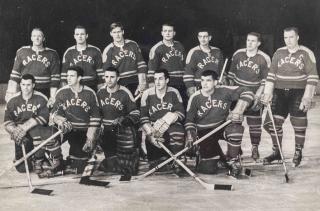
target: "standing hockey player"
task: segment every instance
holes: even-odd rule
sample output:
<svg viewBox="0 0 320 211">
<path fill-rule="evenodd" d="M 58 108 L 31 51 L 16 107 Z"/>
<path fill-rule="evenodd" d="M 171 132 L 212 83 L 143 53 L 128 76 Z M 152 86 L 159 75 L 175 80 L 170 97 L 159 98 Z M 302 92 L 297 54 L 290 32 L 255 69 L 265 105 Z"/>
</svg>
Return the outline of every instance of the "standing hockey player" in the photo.
<svg viewBox="0 0 320 211">
<path fill-rule="evenodd" d="M 17 51 L 15 59 L 13 68 L 9 80 L 5 98 L 7 102 L 11 96 L 18 92 L 19 88 L 19 83 L 22 75 L 27 74 L 32 74 L 35 78 L 35 90 L 39 91 L 44 94 L 49 98 L 49 102 L 51 103 L 55 94 L 60 83 L 60 62 L 59 57 L 56 51 L 50 48 L 44 47 L 44 43 L 45 39 L 43 31 L 39 28 L 34 28 L 31 33 L 32 46 L 24 46 Z"/>
<path fill-rule="evenodd" d="M 228 118 L 232 120 L 232 124 L 228 125 L 225 129 L 218 132 L 199 144 L 200 159 L 197 165 L 197 172 L 204 173 L 213 174 L 217 172 L 218 166 L 217 164 L 219 160 L 226 160 L 218 142 L 219 139 L 223 138 L 223 133 L 225 133 L 225 138 L 228 144 L 227 158 L 231 160 L 228 161 L 231 176 L 238 177 L 241 171 L 241 166 L 239 162 L 239 153 L 244 129 L 241 124 L 243 120 L 243 113 L 247 107 L 251 102 L 253 98 L 253 93 L 246 88 L 236 86 L 232 87 L 224 86 L 216 86 L 219 75 L 215 71 L 207 70 L 202 72 L 201 81 L 202 88 L 194 93 L 190 98 L 188 103 L 186 120 L 185 124 L 185 128 L 187 132 L 186 143 L 187 146 L 191 146 L 196 139 L 197 136 L 201 137 L 205 135 L 213 129 L 220 125 Z M 237 101 L 235 108 L 229 112 L 230 106 L 234 101 Z"/>
<path fill-rule="evenodd" d="M 260 143 L 262 130 L 261 128 L 262 120 L 261 113 L 262 115 L 262 109 L 256 108 L 257 104 L 260 100 L 264 87 L 266 78 L 271 64 L 271 60 L 269 56 L 257 48 L 261 45 L 261 34 L 254 32 L 250 32 L 247 36 L 246 44 L 246 48 L 240 49 L 235 52 L 232 58 L 232 61 L 230 69 L 228 73 L 228 78 L 231 85 L 243 86 L 251 89 L 251 91 L 255 93 L 255 104 L 249 109 L 244 113 L 247 119 L 247 123 L 249 126 L 249 130 L 252 147 L 252 158 L 255 160 L 259 159 L 259 154 L 258 147 Z"/>
<path fill-rule="evenodd" d="M 67 169 L 76 169 L 76 173 L 82 173 L 85 167 L 90 154 L 95 149 L 98 132 L 97 130 L 100 125 L 101 117 L 100 119 L 99 106 L 95 92 L 90 88 L 80 83 L 83 75 L 83 68 L 76 66 L 70 66 L 67 71 L 67 79 L 68 85 L 65 86 L 57 91 L 54 104 L 51 113 L 51 120 L 58 125 L 58 126 L 65 134 L 64 139 L 68 141 L 70 146 L 69 155 L 67 162 Z"/>
<path fill-rule="evenodd" d="M 35 78 L 30 74 L 26 74 L 21 77 L 20 87 L 22 92 L 16 93 L 8 102 L 5 109 L 4 126 L 5 130 L 10 134 L 11 138 L 15 143 L 15 160 L 20 159 L 23 155 L 21 144 L 24 144 L 27 152 L 31 151 L 35 147 L 39 145 L 44 140 L 57 131 L 55 128 L 50 127 L 46 127 L 49 117 L 49 111 L 47 105 L 47 97 L 40 92 L 34 91 L 35 83 Z M 53 176 L 54 173 L 60 166 L 62 158 L 61 150 L 59 140 L 52 139 L 42 148 L 37 151 L 34 155 L 34 170 L 40 177 L 45 176 Z M 22 163 L 15 168 L 20 172 L 25 172 L 25 167 Z M 28 160 L 30 171 L 32 167 L 30 157 Z M 49 160 L 46 160 L 45 153 L 48 153 L 48 157 L 50 157 L 50 162 L 48 163 Z"/>
<path fill-rule="evenodd" d="M 110 34 L 114 41 L 108 45 L 104 50 L 102 55 L 103 61 L 103 69 L 107 69 L 109 67 L 115 67 L 120 72 L 120 77 L 119 84 L 127 87 L 134 95 L 138 95 L 141 91 L 141 94 L 147 87 L 146 75 L 147 71 L 147 67 L 145 62 L 142 56 L 141 51 L 137 43 L 133 41 L 128 39 L 124 39 L 124 29 L 121 23 L 117 22 L 110 25 Z"/>
<path fill-rule="evenodd" d="M 102 161 L 99 168 L 105 171 L 110 171 L 114 170 L 119 171 L 124 174 L 128 174 L 133 175 L 137 174 L 139 156 L 136 141 L 136 131 L 135 127 L 139 123 L 140 111 L 138 110 L 132 94 L 127 88 L 118 84 L 119 78 L 119 72 L 114 67 L 110 67 L 105 70 L 104 77 L 105 75 L 105 84 L 97 93 L 98 100 L 102 111 L 102 122 L 104 127 L 100 145 L 105 153 L 105 160 Z"/>
<path fill-rule="evenodd" d="M 175 153 L 183 149 L 184 145 L 184 132 L 183 121 L 185 117 L 185 113 L 181 97 L 178 90 L 172 87 L 168 86 L 169 80 L 169 74 L 167 70 L 163 69 L 156 69 L 154 75 L 154 82 L 155 86 L 148 89 L 143 93 L 141 101 L 141 117 L 140 119 L 143 131 L 146 135 L 146 140 L 147 154 L 150 165 L 150 168 L 152 168 L 165 159 L 167 159 L 167 153 L 160 148 L 156 141 L 163 141 L 168 148 L 174 153 Z"/>
<path fill-rule="evenodd" d="M 204 28 L 199 30 L 198 29 L 197 37 L 198 35 L 199 45 L 193 48 L 189 51 L 186 59 L 186 63 L 185 72 L 183 78 L 186 88 L 187 86 L 187 91 L 189 98 L 197 90 L 201 89 L 201 75 L 204 70 L 211 70 L 215 71 L 219 76 L 222 69 L 223 61 L 223 57 L 222 53 L 220 49 L 216 47 L 210 46 L 210 42 L 212 38 L 212 35 L 208 29 Z"/>
<path fill-rule="evenodd" d="M 186 90 L 183 81 L 184 68 L 185 64 L 185 50 L 183 46 L 179 41 L 175 41 L 174 37 L 176 33 L 172 24 L 167 23 L 162 25 L 162 29 L 161 33 L 163 40 L 159 42 L 151 48 L 149 55 L 149 59 L 148 68 L 149 68 L 147 78 L 148 76 L 148 82 L 150 83 L 150 87 L 154 86 L 154 74 L 157 69 L 164 69 L 168 70 L 170 78 L 169 86 L 171 86 L 179 90 L 182 97 L 183 101 L 187 102 Z"/>
<path fill-rule="evenodd" d="M 273 56 L 271 66 L 267 78 L 262 101 L 263 104 L 267 104 L 271 102 L 271 107 L 277 133 L 279 137 L 280 145 L 282 140 L 283 132 L 282 126 L 286 118 L 290 113 L 290 120 L 294 130 L 295 136 L 295 152 L 293 158 L 293 164 L 295 167 L 299 166 L 302 158 L 302 150 L 304 146 L 306 130 L 308 122 L 307 119 L 307 112 L 311 107 L 312 101 L 319 78 L 317 73 L 315 56 L 311 50 L 304 46 L 298 44 L 299 36 L 297 27 L 284 28 L 284 40 L 286 46 L 278 49 Z M 266 119 L 264 127 L 271 135 L 273 146 L 273 151 L 271 155 L 264 158 L 264 164 L 269 164 L 275 160 L 281 160 L 279 149 L 276 139 L 270 117 Z"/>
<path fill-rule="evenodd" d="M 84 75 L 82 78 L 82 84 L 87 86 L 96 91 L 97 91 L 97 86 L 99 87 L 103 85 L 104 81 L 103 81 L 102 58 L 100 49 L 94 46 L 87 43 L 88 35 L 85 27 L 79 25 L 74 28 L 74 38 L 77 44 L 69 48 L 68 48 L 64 54 L 62 63 L 61 80 L 62 86 L 67 85 L 67 71 L 68 67 L 73 66 L 80 66 L 84 71 Z"/>
</svg>

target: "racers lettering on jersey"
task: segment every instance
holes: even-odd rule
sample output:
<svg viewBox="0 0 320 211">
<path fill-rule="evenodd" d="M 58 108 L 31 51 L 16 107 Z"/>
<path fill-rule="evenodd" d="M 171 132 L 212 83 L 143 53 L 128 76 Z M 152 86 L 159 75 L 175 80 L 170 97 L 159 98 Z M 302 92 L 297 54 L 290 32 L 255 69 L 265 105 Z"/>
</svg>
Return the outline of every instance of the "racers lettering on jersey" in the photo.
<svg viewBox="0 0 320 211">
<path fill-rule="evenodd" d="M 170 58 L 173 57 L 180 57 L 182 62 L 183 60 L 183 53 L 181 51 L 174 49 L 173 49 L 167 53 L 165 53 L 165 56 L 161 59 L 163 63 L 167 63 Z"/>
<path fill-rule="evenodd" d="M 219 59 L 213 56 L 207 56 L 206 58 L 202 59 L 202 62 L 200 62 L 196 65 L 201 69 L 203 69 L 206 65 L 210 63 L 217 64 L 219 63 Z"/>
<path fill-rule="evenodd" d="M 27 56 L 26 59 L 23 60 L 22 63 L 25 67 L 28 63 L 29 63 L 33 61 L 38 61 L 44 64 L 46 66 L 44 67 L 49 67 L 50 65 L 50 61 L 45 56 L 37 54 L 32 54 L 31 56 Z"/>
<path fill-rule="evenodd" d="M 63 110 L 65 110 L 69 107 L 72 106 L 76 106 L 81 107 L 86 111 L 84 112 L 88 112 L 90 110 L 90 106 L 87 105 L 89 104 L 85 101 L 79 98 L 74 99 L 74 98 L 69 99 L 71 100 L 66 100 L 65 103 L 62 104 Z"/>
<path fill-rule="evenodd" d="M 123 110 L 124 105 L 121 102 L 121 101 L 115 98 L 107 98 L 103 99 L 100 99 L 101 106 L 110 105 L 114 106 L 114 107 L 120 111 Z"/>
<path fill-rule="evenodd" d="M 238 65 L 237 63 L 236 65 L 237 70 L 247 70 L 243 68 L 241 67 L 246 67 L 250 68 L 257 74 L 261 73 L 260 72 L 259 65 L 254 63 L 254 62 L 247 59 L 242 61 L 239 61 Z"/>
<path fill-rule="evenodd" d="M 15 110 L 13 112 L 16 117 L 18 117 L 20 113 L 27 111 L 29 111 L 35 114 L 36 115 L 37 115 L 37 111 L 41 106 L 41 104 L 33 105 L 35 104 L 22 104 L 21 106 L 17 106 Z"/>
<path fill-rule="evenodd" d="M 294 65 L 301 70 L 303 70 L 304 66 L 304 63 L 302 61 L 304 56 L 302 55 L 304 54 L 300 54 L 297 59 L 296 57 L 295 57 L 290 54 L 289 55 L 289 56 L 284 57 L 286 58 L 281 58 L 278 62 L 278 67 L 280 67 L 285 64 L 292 64 Z"/>
<path fill-rule="evenodd" d="M 200 117 L 204 116 L 202 115 L 204 114 L 212 108 L 219 108 L 223 110 L 226 110 L 228 105 L 228 103 L 221 100 L 217 100 L 215 99 L 213 100 L 209 100 L 205 102 L 205 104 L 200 106 L 200 110 L 198 110 L 197 115 Z"/>
<path fill-rule="evenodd" d="M 92 57 L 84 54 L 82 54 L 78 55 L 75 59 L 74 57 L 73 60 L 74 64 L 70 63 L 70 66 L 75 65 L 79 62 L 84 61 L 82 62 L 86 62 L 90 64 L 94 64 L 94 61 Z"/>
<path fill-rule="evenodd" d="M 126 57 L 132 58 L 135 62 L 136 58 L 136 56 L 134 52 L 130 50 L 128 51 L 129 50 L 125 50 L 123 51 L 119 51 L 117 55 L 114 56 L 114 59 L 112 59 L 112 63 L 115 67 L 117 65 L 119 61 Z"/>
<path fill-rule="evenodd" d="M 150 116 L 154 113 L 161 110 L 166 110 L 171 111 L 173 107 L 173 104 L 172 103 L 162 102 L 162 103 L 154 105 L 153 104 L 149 110 L 149 114 Z"/>
</svg>

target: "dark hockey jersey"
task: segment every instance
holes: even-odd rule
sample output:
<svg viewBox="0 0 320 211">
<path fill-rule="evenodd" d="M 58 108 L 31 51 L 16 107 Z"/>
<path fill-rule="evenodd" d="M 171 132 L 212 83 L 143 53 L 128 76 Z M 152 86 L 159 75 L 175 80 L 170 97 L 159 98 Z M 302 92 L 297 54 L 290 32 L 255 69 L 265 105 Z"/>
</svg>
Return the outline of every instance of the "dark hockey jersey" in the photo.
<svg viewBox="0 0 320 211">
<path fill-rule="evenodd" d="M 71 122 L 74 129 L 81 129 L 85 130 L 89 127 L 99 127 L 100 125 L 101 119 L 99 111 L 99 106 L 97 98 L 95 92 L 90 88 L 84 85 L 80 92 L 75 92 L 67 85 L 57 91 L 55 98 L 55 102 L 52 109 L 51 113 L 63 116 L 69 121 Z"/>
<path fill-rule="evenodd" d="M 34 91 L 32 96 L 29 100 L 25 100 L 22 98 L 21 91 L 16 94 L 11 98 L 10 99 L 6 105 L 5 110 L 4 124 L 5 126 L 12 123 L 19 124 L 21 124 L 25 122 L 31 118 L 35 119 L 39 125 L 44 125 L 48 123 L 49 115 L 49 111 L 47 106 L 47 102 L 48 100 L 46 96 L 40 92 Z"/>
<path fill-rule="evenodd" d="M 300 89 L 304 89 L 307 83 L 308 84 L 316 86 L 319 79 L 316 67 L 316 60 L 314 55 L 311 50 L 304 46 L 300 45 L 298 50 L 292 54 L 288 51 L 287 47 L 283 47 L 278 49 L 273 56 L 270 70 L 267 77 L 267 81 L 275 83 L 275 88 L 284 89 L 289 88 Z"/>
<path fill-rule="evenodd" d="M 152 87 L 143 92 L 143 94 L 141 98 L 141 119 L 140 117 L 141 124 L 153 122 L 157 121 L 158 119 L 163 117 L 167 112 L 176 112 L 178 115 L 178 122 L 182 123 L 185 118 L 185 111 L 183 106 L 182 99 L 178 90 L 172 87 L 168 87 L 166 93 L 162 99 L 161 99 L 157 97 L 155 87 Z"/>
<path fill-rule="evenodd" d="M 211 51 L 208 53 L 204 52 L 199 46 L 196 47 L 192 48 L 189 52 L 186 59 L 186 63 L 185 72 L 183 78 L 185 84 L 187 88 L 192 87 L 200 87 L 201 85 L 201 75 L 204 70 L 212 70 L 217 72 L 219 76 L 223 65 L 223 56 L 221 50 L 218 48 L 210 46 Z"/>
<path fill-rule="evenodd" d="M 154 76 L 155 70 L 162 68 L 168 70 L 170 77 L 170 85 L 179 85 L 183 84 L 183 80 L 185 56 L 185 50 L 182 44 L 178 41 L 174 41 L 173 46 L 167 46 L 161 41 L 155 45 L 151 49 L 149 54 L 148 73 L 147 78 L 148 76 L 148 82 L 154 83 Z"/>
<path fill-rule="evenodd" d="M 130 84 L 138 84 L 138 80 L 137 73 L 147 73 L 147 67 L 145 62 L 142 56 L 141 51 L 137 43 L 131 40 L 126 39 L 123 47 L 121 48 L 117 47 L 114 43 L 110 43 L 104 50 L 102 55 L 103 61 L 103 70 L 111 66 L 117 68 L 120 73 L 121 84 L 125 85 Z"/>
<path fill-rule="evenodd" d="M 228 78 L 234 81 L 235 85 L 251 87 L 255 90 L 261 85 L 264 85 L 271 63 L 270 57 L 262 51 L 258 50 L 256 55 L 252 57 L 248 57 L 245 48 L 236 51 L 233 56 L 231 65 L 230 69 L 228 73 Z"/>
<path fill-rule="evenodd" d="M 190 98 L 188 102 L 187 111 L 187 115 L 185 125 L 186 130 L 200 130 L 217 127 L 225 121 L 229 113 L 230 105 L 231 107 L 232 102 L 242 99 L 250 104 L 253 99 L 253 94 L 247 87 L 231 86 L 217 86 L 211 96 L 204 96 L 201 90 L 196 91 Z"/>
<path fill-rule="evenodd" d="M 17 81 L 15 82 L 19 83 L 22 75 L 27 74 L 31 74 L 36 78 L 35 87 L 37 89 L 43 89 L 53 87 L 58 87 L 60 83 L 60 62 L 59 57 L 56 51 L 52 49 L 48 48 L 38 52 L 34 51 L 31 46 L 24 46 L 17 51 L 12 72 L 10 76 L 10 80 Z"/>
<path fill-rule="evenodd" d="M 128 116 L 134 123 L 138 123 L 139 121 L 140 115 L 140 111 L 138 110 L 132 94 L 128 89 L 123 86 L 120 86 L 118 90 L 112 93 L 108 92 L 106 86 L 104 86 L 98 90 L 97 95 L 101 110 L 103 119 L 102 122 L 103 123 L 105 127 L 109 127 L 113 122 L 116 119 L 122 116 Z"/>
<path fill-rule="evenodd" d="M 81 80 L 83 85 L 91 86 L 103 83 L 104 81 L 104 73 L 102 69 L 102 57 L 100 49 L 92 45 L 87 45 L 86 49 L 81 51 L 77 50 L 76 45 L 67 49 L 64 54 L 62 62 L 61 81 L 67 83 L 67 68 L 71 66 L 78 66 L 82 67 L 84 71 L 84 75 Z"/>
</svg>

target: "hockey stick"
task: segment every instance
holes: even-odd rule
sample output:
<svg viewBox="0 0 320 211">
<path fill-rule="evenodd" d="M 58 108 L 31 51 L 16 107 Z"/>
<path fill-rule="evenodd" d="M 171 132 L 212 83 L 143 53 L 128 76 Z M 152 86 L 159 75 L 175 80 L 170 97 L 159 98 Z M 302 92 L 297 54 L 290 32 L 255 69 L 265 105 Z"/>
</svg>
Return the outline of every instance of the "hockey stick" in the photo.
<svg viewBox="0 0 320 211">
<path fill-rule="evenodd" d="M 23 162 L 25 160 L 26 160 L 41 148 L 45 145 L 51 140 L 62 133 L 61 129 L 60 131 L 59 129 L 57 132 L 45 140 L 40 144 L 32 150 L 29 152 L 23 157 L 16 161 L 15 161 L 13 165 L 8 168 L 10 169 L 5 170 L 0 176 L 1 178 L 1 176 L 12 168 L 17 166 Z"/>
<path fill-rule="evenodd" d="M 139 94 L 134 98 L 134 102 L 135 102 L 141 97 L 143 92 L 139 92 Z"/>
<path fill-rule="evenodd" d="M 49 195 L 54 191 L 52 190 L 45 189 L 33 188 L 31 181 L 29 170 L 28 162 L 26 158 L 24 161 L 24 162 L 27 176 L 29 188 L 29 192 L 35 194 L 45 195 Z M 24 144 L 22 144 L 22 146 L 23 156 L 26 157 L 26 152 Z"/>
<path fill-rule="evenodd" d="M 222 69 L 218 83 L 219 84 L 223 83 L 222 82 L 223 77 L 226 67 L 228 60 L 228 58 L 226 58 Z"/>
<path fill-rule="evenodd" d="M 188 147 L 186 147 L 182 150 L 178 152 L 178 153 L 173 156 L 176 157 L 177 157 L 181 155 L 192 148 L 194 146 L 195 146 L 206 139 L 207 138 L 221 129 L 227 125 L 231 123 L 231 120 L 228 120 L 222 124 L 205 135 L 193 143 L 192 146 Z M 153 173 L 159 169 L 173 160 L 175 159 L 172 157 L 171 157 L 159 164 L 155 167 L 147 172 L 141 175 L 135 177 L 133 178 L 139 180 L 144 178 Z"/>
<path fill-rule="evenodd" d="M 233 190 L 233 189 L 232 185 L 214 184 L 210 184 L 205 182 L 198 176 L 194 173 L 180 160 L 161 142 L 159 140 L 158 143 L 161 147 L 163 149 L 172 157 L 175 161 L 176 162 L 192 177 L 198 182 L 206 189 L 211 190 Z"/>
<path fill-rule="evenodd" d="M 285 173 L 285 178 L 287 184 L 289 182 L 289 178 L 288 173 L 286 166 L 285 161 L 280 143 L 276 129 L 274 120 L 270 104 L 270 102 L 267 106 L 267 111 L 270 117 L 272 123 L 273 129 L 275 133 L 276 137 L 276 140 L 278 145 L 281 158 Z"/>
<path fill-rule="evenodd" d="M 94 149 L 94 150 L 91 157 L 88 161 L 87 165 L 84 170 L 80 179 L 79 184 L 89 185 L 96 186 L 100 186 L 104 187 L 108 185 L 110 182 L 101 181 L 95 180 L 90 179 L 90 176 L 92 176 L 94 170 L 95 164 L 97 159 L 96 154 L 97 149 Z"/>
</svg>

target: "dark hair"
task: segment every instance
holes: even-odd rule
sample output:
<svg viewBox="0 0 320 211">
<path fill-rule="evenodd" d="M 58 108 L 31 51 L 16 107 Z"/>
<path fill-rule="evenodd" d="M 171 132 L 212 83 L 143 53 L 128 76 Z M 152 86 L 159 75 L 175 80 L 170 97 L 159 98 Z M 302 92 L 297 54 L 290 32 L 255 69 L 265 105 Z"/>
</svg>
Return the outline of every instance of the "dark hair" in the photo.
<svg viewBox="0 0 320 211">
<path fill-rule="evenodd" d="M 33 75 L 29 74 L 24 74 L 23 76 L 22 74 L 21 81 L 22 79 L 25 80 L 31 80 L 33 84 L 34 82 L 35 84 L 35 79 Z"/>
<path fill-rule="evenodd" d="M 118 70 L 119 69 L 114 68 L 116 67 L 110 66 L 106 68 L 105 71 L 115 72 L 118 77 L 120 74 Z"/>
<path fill-rule="evenodd" d="M 201 75 L 202 76 L 212 76 L 213 81 L 214 80 L 218 80 L 219 76 L 215 71 L 211 70 L 204 70 Z"/>
<path fill-rule="evenodd" d="M 173 23 L 167 22 L 165 23 L 163 23 L 161 29 L 162 31 L 163 26 L 166 26 L 173 27 L 173 31 L 175 28 L 175 27 Z"/>
<path fill-rule="evenodd" d="M 249 32 L 247 36 L 250 35 L 257 37 L 257 39 L 260 43 L 261 41 L 261 34 L 256 32 L 250 32 L 250 34 Z"/>
<path fill-rule="evenodd" d="M 87 34 L 87 31 L 85 27 L 81 25 L 76 25 L 75 30 L 78 29 L 84 29 L 86 34 Z"/>
<path fill-rule="evenodd" d="M 170 77 L 167 69 L 159 68 L 161 69 L 157 69 L 156 68 L 155 73 L 164 73 L 164 75 L 166 79 L 170 79 Z"/>
<path fill-rule="evenodd" d="M 69 71 L 69 70 L 77 72 L 77 76 L 80 77 L 78 76 L 83 76 L 84 72 L 82 68 L 78 66 L 70 66 L 72 67 L 68 67 L 67 71 Z"/>
<path fill-rule="evenodd" d="M 199 33 L 202 32 L 207 32 L 210 37 L 212 34 L 211 30 L 209 28 L 205 27 L 202 27 L 197 30 L 197 35 L 196 33 L 197 37 Z"/>
<path fill-rule="evenodd" d="M 284 29 L 284 32 L 293 31 L 297 34 L 295 35 L 299 35 L 299 29 L 296 27 L 291 26 L 293 27 L 288 27 Z"/>
<path fill-rule="evenodd" d="M 115 22 L 111 24 L 110 27 L 110 32 L 114 29 L 118 27 L 120 27 L 122 31 L 123 29 L 124 31 L 124 28 L 122 24 L 120 23 L 122 22 Z"/>
</svg>

